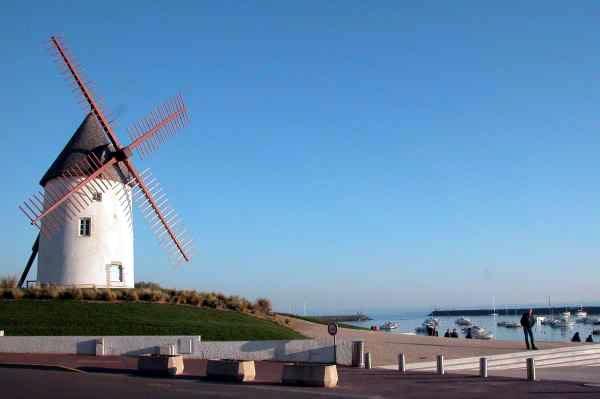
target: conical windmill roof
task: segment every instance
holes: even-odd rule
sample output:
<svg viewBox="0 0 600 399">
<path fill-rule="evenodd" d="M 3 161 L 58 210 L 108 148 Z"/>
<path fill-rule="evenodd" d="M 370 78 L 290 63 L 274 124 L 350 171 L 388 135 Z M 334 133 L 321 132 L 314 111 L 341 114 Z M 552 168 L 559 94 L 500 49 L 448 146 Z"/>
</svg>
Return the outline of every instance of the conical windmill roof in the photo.
<svg viewBox="0 0 600 399">
<path fill-rule="evenodd" d="M 86 156 L 93 153 L 104 163 L 115 151 L 114 147 L 104 132 L 95 115 L 89 113 L 47 171 L 40 181 L 40 185 L 44 186 L 51 179 L 62 176 L 64 172 L 71 170 L 78 164 L 84 173 L 78 173 L 78 175 L 90 175 L 94 170 L 90 167 L 82 169 L 82 165 L 87 165 L 84 160 Z M 121 167 L 116 166 L 104 175 L 120 181 L 124 181 L 128 179 L 128 173 L 124 173 Z"/>
</svg>

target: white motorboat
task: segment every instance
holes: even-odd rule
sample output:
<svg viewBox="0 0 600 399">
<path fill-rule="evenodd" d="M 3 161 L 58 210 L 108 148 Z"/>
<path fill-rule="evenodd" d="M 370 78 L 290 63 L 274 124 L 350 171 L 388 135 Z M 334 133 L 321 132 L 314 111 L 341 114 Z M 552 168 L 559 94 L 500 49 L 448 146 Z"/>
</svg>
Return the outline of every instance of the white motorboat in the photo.
<svg viewBox="0 0 600 399">
<path fill-rule="evenodd" d="M 569 320 L 571 317 L 571 313 L 569 311 L 565 311 L 561 313 L 560 318 L 563 319 Z"/>
<path fill-rule="evenodd" d="M 471 327 L 471 335 L 473 339 L 489 340 L 494 338 L 493 334 L 481 327 L 475 325 L 475 326 Z"/>
<path fill-rule="evenodd" d="M 575 314 L 575 320 L 578 321 L 583 321 L 588 316 L 587 312 L 584 311 L 582 307 L 580 307 Z"/>
<path fill-rule="evenodd" d="M 433 318 L 427 318 L 422 324 L 422 325 L 415 328 L 415 332 L 420 333 L 427 333 L 429 329 L 437 329 L 439 325 L 439 319 Z"/>
<path fill-rule="evenodd" d="M 463 317 L 458 317 L 460 318 L 456 319 L 455 324 L 463 326 L 470 326 L 473 324 L 470 319 Z"/>
<path fill-rule="evenodd" d="M 380 330 L 388 330 L 397 329 L 399 326 L 399 324 L 395 322 L 387 321 L 385 323 L 380 326 Z"/>
<path fill-rule="evenodd" d="M 559 318 L 561 319 L 556 319 L 552 321 L 551 326 L 553 328 L 559 328 L 566 329 L 571 328 L 575 325 L 575 321 L 565 318 Z"/>
<path fill-rule="evenodd" d="M 497 326 L 508 328 L 519 328 L 520 326 L 520 324 L 516 322 L 502 321 L 497 323 Z"/>
<path fill-rule="evenodd" d="M 544 324 L 544 322 L 546 319 L 546 317 L 544 316 L 535 316 L 536 320 L 536 323 Z"/>
</svg>

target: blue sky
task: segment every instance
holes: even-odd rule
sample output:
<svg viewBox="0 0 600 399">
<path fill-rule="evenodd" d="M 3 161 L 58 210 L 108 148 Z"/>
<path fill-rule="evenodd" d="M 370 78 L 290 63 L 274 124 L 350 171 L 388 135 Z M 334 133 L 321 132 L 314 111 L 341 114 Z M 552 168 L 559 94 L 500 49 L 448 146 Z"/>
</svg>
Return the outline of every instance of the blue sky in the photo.
<svg viewBox="0 0 600 399">
<path fill-rule="evenodd" d="M 488 305 L 494 295 L 498 304 L 544 302 L 549 294 L 554 302 L 597 303 L 597 282 L 600 277 L 600 187 L 597 183 L 600 145 L 599 6 L 597 2 L 504 2 L 492 5 L 473 1 L 439 2 L 165 2 L 104 2 L 101 7 L 87 2 L 11 2 L 4 4 L 0 21 L 3 151 L 0 161 L 4 186 L 0 202 L 5 228 L 0 230 L 0 247 L 3 257 L 0 274 L 19 274 L 35 234 L 15 206 L 37 188 L 37 182 L 86 114 L 46 50 L 49 35 L 61 34 L 95 86 L 125 141 L 124 129 L 176 92 L 182 92 L 190 111 L 191 124 L 139 167 L 151 167 L 194 236 L 198 252 L 192 263 L 176 270 L 170 266 L 140 216 L 136 226 L 136 278 L 172 286 L 272 298 L 277 309 L 301 311 L 305 301 L 310 312 L 404 309 Z"/>
</svg>

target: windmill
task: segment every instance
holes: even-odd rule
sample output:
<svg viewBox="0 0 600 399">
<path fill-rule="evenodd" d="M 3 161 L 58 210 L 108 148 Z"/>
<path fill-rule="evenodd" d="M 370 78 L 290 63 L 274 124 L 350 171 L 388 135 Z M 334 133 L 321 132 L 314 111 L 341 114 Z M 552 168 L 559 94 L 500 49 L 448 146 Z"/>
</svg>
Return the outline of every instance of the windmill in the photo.
<svg viewBox="0 0 600 399">
<path fill-rule="evenodd" d="M 154 151 L 188 122 L 187 109 L 180 95 L 165 103 L 129 129 L 130 145 L 122 144 L 78 67 L 61 39 L 52 35 L 50 42 L 52 50 L 77 91 L 83 96 L 83 103 L 90 111 L 40 182 L 44 190 L 34 194 L 19 206 L 32 225 L 39 229 L 31 254 L 19 282 L 19 286 L 23 285 L 34 260 L 38 254 L 38 282 L 72 286 L 133 287 L 133 229 L 132 206 L 137 203 L 161 244 L 177 263 L 190 261 L 191 240 L 186 239 L 181 220 L 170 205 L 156 178 L 147 170 L 139 172 L 133 164 L 132 157 L 134 153 L 144 158 Z"/>
</svg>

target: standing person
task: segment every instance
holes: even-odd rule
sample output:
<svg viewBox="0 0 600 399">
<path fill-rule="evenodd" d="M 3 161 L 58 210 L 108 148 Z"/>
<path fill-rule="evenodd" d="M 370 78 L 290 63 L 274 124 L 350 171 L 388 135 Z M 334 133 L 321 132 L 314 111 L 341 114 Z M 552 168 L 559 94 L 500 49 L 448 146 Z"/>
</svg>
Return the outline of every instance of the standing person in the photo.
<svg viewBox="0 0 600 399">
<path fill-rule="evenodd" d="M 535 346 L 532 328 L 536 324 L 536 319 L 533 313 L 533 309 L 531 307 L 527 312 L 523 313 L 521 318 L 520 323 L 523 328 L 525 339 L 527 349 L 537 350 L 537 347 Z M 532 342 L 530 347 L 529 339 Z"/>
</svg>

